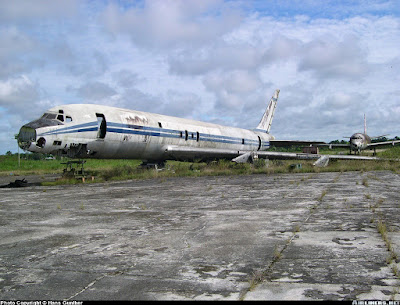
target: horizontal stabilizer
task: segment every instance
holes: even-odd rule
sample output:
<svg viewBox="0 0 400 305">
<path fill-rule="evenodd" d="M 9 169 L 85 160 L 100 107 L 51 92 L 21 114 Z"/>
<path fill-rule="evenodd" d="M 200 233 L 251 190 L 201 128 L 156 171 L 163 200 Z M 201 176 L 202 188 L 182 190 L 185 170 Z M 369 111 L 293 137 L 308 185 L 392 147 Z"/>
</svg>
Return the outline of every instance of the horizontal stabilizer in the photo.
<svg viewBox="0 0 400 305">
<path fill-rule="evenodd" d="M 240 163 L 247 163 L 249 161 L 249 157 L 250 158 L 252 153 L 250 152 L 249 152 L 232 159 L 233 162 Z"/>
<path fill-rule="evenodd" d="M 329 157 L 324 155 L 325 156 L 321 156 L 317 161 L 313 163 L 314 166 L 321 167 L 326 167 L 328 165 L 329 161 Z"/>
</svg>

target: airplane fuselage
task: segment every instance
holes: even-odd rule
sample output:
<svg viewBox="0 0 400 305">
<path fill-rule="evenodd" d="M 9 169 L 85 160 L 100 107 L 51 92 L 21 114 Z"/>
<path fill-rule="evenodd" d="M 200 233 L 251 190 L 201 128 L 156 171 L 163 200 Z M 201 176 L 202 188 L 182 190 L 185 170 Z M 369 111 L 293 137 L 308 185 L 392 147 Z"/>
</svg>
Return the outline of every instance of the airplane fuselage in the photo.
<svg viewBox="0 0 400 305">
<path fill-rule="evenodd" d="M 350 138 L 350 150 L 352 151 L 359 152 L 362 150 L 366 149 L 371 142 L 371 138 L 366 134 L 362 133 L 354 133 Z"/>
<path fill-rule="evenodd" d="M 18 141 L 21 148 L 33 152 L 58 154 L 76 158 L 99 158 L 138 159 L 149 161 L 160 161 L 177 158 L 167 153 L 168 147 L 186 147 L 208 149 L 228 149 L 240 151 L 261 151 L 269 148 L 269 143 L 274 137 L 264 132 L 225 126 L 192 120 L 150 113 L 92 104 L 72 104 L 55 107 L 49 110 L 39 119 L 22 126 L 18 137 Z M 182 156 L 182 160 L 191 158 Z"/>
</svg>

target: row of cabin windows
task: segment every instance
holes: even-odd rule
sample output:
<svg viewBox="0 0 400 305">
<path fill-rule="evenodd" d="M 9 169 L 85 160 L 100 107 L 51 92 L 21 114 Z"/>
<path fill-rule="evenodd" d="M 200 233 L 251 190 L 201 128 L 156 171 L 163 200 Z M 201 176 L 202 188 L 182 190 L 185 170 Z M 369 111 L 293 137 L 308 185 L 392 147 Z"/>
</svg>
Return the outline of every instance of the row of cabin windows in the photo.
<svg viewBox="0 0 400 305">
<path fill-rule="evenodd" d="M 195 133 L 190 133 L 190 136 L 189 133 L 186 129 L 185 131 L 185 140 L 186 142 L 189 138 L 194 139 L 195 137 Z M 196 132 L 196 140 L 198 143 L 200 139 L 200 135 L 199 132 Z M 183 138 L 183 132 L 180 132 L 180 137 Z"/>
<path fill-rule="evenodd" d="M 185 131 L 185 140 L 187 141 L 189 138 L 189 133 L 186 129 Z M 199 132 L 196 132 L 196 141 L 199 142 L 200 138 L 200 136 Z M 195 138 L 195 133 L 190 133 L 191 140 Z M 180 138 L 183 138 L 183 133 L 184 132 L 180 131 Z M 160 122 L 158 122 L 159 127 L 162 128 L 162 123 Z M 245 142 L 245 140 L 243 137 L 242 139 L 242 143 L 244 146 Z"/>
</svg>

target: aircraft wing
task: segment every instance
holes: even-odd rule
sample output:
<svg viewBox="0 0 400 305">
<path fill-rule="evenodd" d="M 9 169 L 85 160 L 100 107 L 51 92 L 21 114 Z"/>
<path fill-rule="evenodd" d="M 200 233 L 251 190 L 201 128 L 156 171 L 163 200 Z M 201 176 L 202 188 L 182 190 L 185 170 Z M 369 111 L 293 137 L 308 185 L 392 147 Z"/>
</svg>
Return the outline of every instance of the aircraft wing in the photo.
<svg viewBox="0 0 400 305">
<path fill-rule="evenodd" d="M 271 146 L 280 147 L 300 146 L 311 146 L 328 145 L 328 144 L 322 141 L 307 141 L 289 140 L 271 140 L 269 141 Z"/>
<path fill-rule="evenodd" d="M 169 146 L 165 148 L 165 153 L 174 158 L 179 160 L 183 160 L 186 158 L 210 159 L 215 158 L 226 158 L 236 162 L 246 162 L 250 156 L 256 155 L 260 158 L 277 159 L 311 160 L 317 160 L 321 158 L 331 159 L 352 160 L 380 160 L 380 158 L 374 157 L 350 155 L 327 155 L 303 153 L 282 152 L 270 151 L 243 151 L 223 149 L 197 148 L 191 147 Z"/>
<path fill-rule="evenodd" d="M 331 144 L 326 143 L 322 144 L 318 144 L 315 146 L 326 146 L 330 148 L 331 149 L 333 147 L 350 147 L 350 144 Z"/>
<path fill-rule="evenodd" d="M 367 148 L 372 147 L 374 147 L 384 145 L 390 145 L 394 146 L 395 144 L 400 143 L 400 140 L 395 140 L 393 141 L 388 141 L 373 143 L 368 144 Z"/>
<path fill-rule="evenodd" d="M 179 160 L 192 159 L 202 159 L 223 158 L 232 159 L 238 156 L 247 152 L 248 151 L 243 151 L 224 149 L 199 148 L 190 147 L 173 146 L 169 146 L 165 148 L 165 153 L 169 156 Z"/>
<path fill-rule="evenodd" d="M 386 135 L 374 136 L 370 136 L 371 139 L 377 139 L 388 136 L 390 134 L 384 134 Z"/>
</svg>

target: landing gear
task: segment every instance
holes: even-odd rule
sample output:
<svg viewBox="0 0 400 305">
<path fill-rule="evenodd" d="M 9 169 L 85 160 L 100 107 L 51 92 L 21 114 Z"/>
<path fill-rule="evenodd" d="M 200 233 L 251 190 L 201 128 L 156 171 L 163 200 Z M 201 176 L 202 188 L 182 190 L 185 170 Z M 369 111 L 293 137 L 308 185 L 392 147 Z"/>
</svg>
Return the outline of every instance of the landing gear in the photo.
<svg viewBox="0 0 400 305">
<path fill-rule="evenodd" d="M 72 178 L 76 178 L 80 179 L 81 177 L 83 180 L 86 176 L 86 174 L 84 170 L 84 163 L 87 161 L 83 160 L 80 160 L 76 161 L 68 161 L 64 163 L 60 163 L 62 164 L 66 164 L 66 168 L 63 171 L 63 177 Z"/>
<path fill-rule="evenodd" d="M 145 169 L 150 169 L 161 170 L 165 169 L 165 162 L 144 162 L 138 166 L 138 168 Z"/>
</svg>

